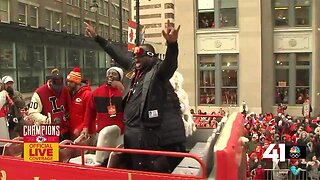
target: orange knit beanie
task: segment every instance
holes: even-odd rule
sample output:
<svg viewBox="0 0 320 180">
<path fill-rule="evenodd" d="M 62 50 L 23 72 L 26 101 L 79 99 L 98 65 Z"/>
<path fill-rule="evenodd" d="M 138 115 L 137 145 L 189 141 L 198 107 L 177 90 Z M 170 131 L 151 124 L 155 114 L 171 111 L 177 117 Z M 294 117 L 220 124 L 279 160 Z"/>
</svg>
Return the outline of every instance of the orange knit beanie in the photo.
<svg viewBox="0 0 320 180">
<path fill-rule="evenodd" d="M 67 77 L 67 81 L 76 83 L 77 84 L 81 84 L 81 76 L 80 69 L 79 67 L 75 67 L 73 70 L 74 71 L 71 71 Z"/>
</svg>

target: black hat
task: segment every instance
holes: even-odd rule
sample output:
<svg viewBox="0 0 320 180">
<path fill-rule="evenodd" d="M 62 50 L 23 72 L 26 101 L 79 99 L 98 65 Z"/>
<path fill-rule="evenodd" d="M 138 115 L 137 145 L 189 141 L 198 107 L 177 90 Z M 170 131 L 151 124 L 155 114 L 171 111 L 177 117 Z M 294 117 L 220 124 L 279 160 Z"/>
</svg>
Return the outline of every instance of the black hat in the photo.
<svg viewBox="0 0 320 180">
<path fill-rule="evenodd" d="M 57 91 L 60 91 L 63 87 L 64 84 L 63 77 L 60 73 L 58 69 L 53 69 L 51 72 L 51 78 L 50 76 L 52 88 Z"/>
</svg>

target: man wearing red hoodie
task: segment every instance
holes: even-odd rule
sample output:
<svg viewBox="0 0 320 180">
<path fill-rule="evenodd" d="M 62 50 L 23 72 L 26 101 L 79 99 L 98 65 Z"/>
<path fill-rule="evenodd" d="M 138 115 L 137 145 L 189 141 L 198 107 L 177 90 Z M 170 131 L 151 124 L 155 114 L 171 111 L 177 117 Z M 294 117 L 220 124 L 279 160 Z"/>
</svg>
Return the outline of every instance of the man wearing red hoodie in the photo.
<svg viewBox="0 0 320 180">
<path fill-rule="evenodd" d="M 107 82 L 96 89 L 95 89 L 89 97 L 85 115 L 84 127 L 82 133 L 86 135 L 91 134 L 98 133 L 97 144 L 98 147 L 115 147 L 123 143 L 124 124 L 123 119 L 122 94 L 124 88 L 121 82 L 123 76 L 123 70 L 117 67 L 112 67 L 107 70 L 106 74 Z M 109 157 L 110 152 L 96 151 L 96 163 L 103 163 L 105 159 Z M 92 129 L 93 125 L 96 125 L 96 129 Z"/>
<path fill-rule="evenodd" d="M 78 137 L 83 129 L 85 113 L 86 111 L 86 105 L 91 92 L 91 89 L 88 81 L 82 80 L 81 75 L 80 69 L 81 68 L 77 67 L 72 70 L 67 77 L 67 86 L 71 95 L 70 117 L 70 130 L 71 138 L 74 139 Z"/>
</svg>

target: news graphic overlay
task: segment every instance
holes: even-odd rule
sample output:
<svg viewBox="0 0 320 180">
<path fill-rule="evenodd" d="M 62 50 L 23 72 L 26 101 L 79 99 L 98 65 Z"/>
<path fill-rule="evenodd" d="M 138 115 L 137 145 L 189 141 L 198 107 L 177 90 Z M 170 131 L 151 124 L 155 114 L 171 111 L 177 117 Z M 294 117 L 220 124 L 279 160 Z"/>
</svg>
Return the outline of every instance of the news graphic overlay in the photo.
<svg viewBox="0 0 320 180">
<path fill-rule="evenodd" d="M 60 127 L 56 125 L 33 125 L 31 126 L 24 126 L 23 128 L 24 142 L 24 160 L 27 161 L 39 161 L 43 162 L 58 161 L 59 159 L 59 145 Z"/>
<path fill-rule="evenodd" d="M 285 162 L 286 159 L 305 159 L 306 157 L 306 147 L 304 146 L 297 146 L 295 145 L 289 146 L 285 144 L 270 144 L 263 154 L 263 159 L 272 159 L 274 162 L 278 160 L 281 162 Z"/>
<path fill-rule="evenodd" d="M 292 145 L 294 146 L 286 146 L 285 153 L 286 159 L 305 159 L 306 157 L 306 146 L 298 146 Z"/>
</svg>

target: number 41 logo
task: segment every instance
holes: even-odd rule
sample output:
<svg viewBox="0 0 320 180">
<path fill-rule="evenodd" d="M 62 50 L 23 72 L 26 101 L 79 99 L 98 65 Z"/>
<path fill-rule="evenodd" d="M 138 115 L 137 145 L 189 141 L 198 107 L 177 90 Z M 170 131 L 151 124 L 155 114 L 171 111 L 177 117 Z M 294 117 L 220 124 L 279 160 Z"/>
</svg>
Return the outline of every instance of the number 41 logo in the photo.
<svg viewBox="0 0 320 180">
<path fill-rule="evenodd" d="M 271 160 L 275 162 L 275 161 L 280 160 L 280 162 L 285 162 L 285 144 L 278 144 L 277 147 L 279 148 L 275 148 L 276 144 L 270 144 L 263 154 L 263 159 L 273 159 Z M 278 150 L 280 150 L 280 154 L 278 153 Z M 280 155 L 280 157 L 278 156 Z"/>
</svg>

